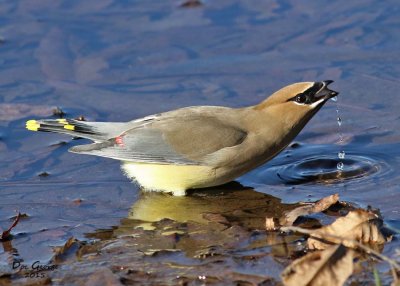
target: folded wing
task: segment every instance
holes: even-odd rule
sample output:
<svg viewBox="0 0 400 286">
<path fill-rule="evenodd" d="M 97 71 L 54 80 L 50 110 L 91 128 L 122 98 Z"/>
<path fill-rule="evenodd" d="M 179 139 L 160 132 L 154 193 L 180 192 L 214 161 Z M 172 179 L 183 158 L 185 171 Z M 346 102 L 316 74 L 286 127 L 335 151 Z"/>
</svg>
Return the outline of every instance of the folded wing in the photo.
<svg viewBox="0 0 400 286">
<path fill-rule="evenodd" d="M 228 123 L 223 123 L 219 118 L 210 115 L 204 116 L 197 114 L 186 114 L 185 116 L 159 117 L 142 125 L 129 129 L 118 136 L 103 142 L 72 147 L 70 151 L 76 153 L 80 153 L 111 158 L 124 161 L 163 164 L 188 165 L 207 165 L 207 160 L 212 154 L 225 148 L 236 146 L 241 144 L 247 136 L 246 132 L 237 127 Z"/>
</svg>

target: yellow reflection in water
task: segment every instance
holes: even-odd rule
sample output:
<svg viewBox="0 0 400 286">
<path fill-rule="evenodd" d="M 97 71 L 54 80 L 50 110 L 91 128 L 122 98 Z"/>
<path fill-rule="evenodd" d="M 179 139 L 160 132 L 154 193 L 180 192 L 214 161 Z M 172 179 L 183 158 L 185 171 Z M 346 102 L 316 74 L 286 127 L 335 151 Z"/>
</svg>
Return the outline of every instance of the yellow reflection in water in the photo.
<svg viewBox="0 0 400 286">
<path fill-rule="evenodd" d="M 248 187 L 244 187 L 237 183 L 232 183 L 222 187 L 209 189 L 202 191 L 197 190 L 194 194 L 184 197 L 177 197 L 166 194 L 154 193 L 142 193 L 141 197 L 134 203 L 129 214 L 129 219 L 133 219 L 141 222 L 140 226 L 146 229 L 153 229 L 152 223 L 165 219 L 170 219 L 179 222 L 183 222 L 192 221 L 200 223 L 207 223 L 211 220 L 219 218 L 214 215 L 220 215 L 227 219 L 230 223 L 236 223 L 249 228 L 256 229 L 264 229 L 265 221 L 265 216 L 274 217 L 279 217 L 282 211 L 292 207 L 291 206 L 282 204 L 280 199 L 272 196 L 254 191 L 254 189 Z"/>
</svg>

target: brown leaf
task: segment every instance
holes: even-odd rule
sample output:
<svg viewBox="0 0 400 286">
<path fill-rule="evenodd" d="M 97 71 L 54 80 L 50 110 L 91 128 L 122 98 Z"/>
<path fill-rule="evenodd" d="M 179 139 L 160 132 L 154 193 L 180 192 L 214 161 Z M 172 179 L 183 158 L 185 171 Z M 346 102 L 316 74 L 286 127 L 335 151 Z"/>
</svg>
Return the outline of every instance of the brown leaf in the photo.
<svg viewBox="0 0 400 286">
<path fill-rule="evenodd" d="M 353 273 L 353 262 L 354 254 L 353 250 L 347 249 L 344 245 L 340 244 L 338 245 L 331 246 L 322 251 L 312 252 L 295 261 L 282 272 L 281 277 L 284 285 L 289 286 L 293 285 L 298 286 L 305 285 L 312 286 L 316 285 L 333 286 L 343 285 L 346 280 Z"/>
<path fill-rule="evenodd" d="M 206 212 L 208 213 L 203 213 L 202 216 L 205 219 L 209 221 L 214 222 L 220 223 L 226 225 L 230 225 L 229 221 L 222 215 L 217 213 L 212 213 Z"/>
<path fill-rule="evenodd" d="M 18 213 L 18 214 L 14 220 L 13 224 L 5 231 L 2 232 L 0 236 L 0 240 L 4 240 L 9 238 L 11 230 L 17 225 L 21 217 L 21 213 Z"/>
<path fill-rule="evenodd" d="M 54 251 L 55 253 L 52 259 L 52 262 L 55 263 L 65 262 L 68 258 L 76 254 L 82 246 L 82 243 L 78 240 L 73 237 L 70 237 L 64 245 L 59 247 L 54 247 Z"/>
<path fill-rule="evenodd" d="M 203 3 L 201 1 L 197 0 L 188 0 L 186 1 L 180 5 L 180 7 L 185 8 L 194 8 L 203 6 Z"/>
<path fill-rule="evenodd" d="M 78 206 L 82 204 L 81 203 L 84 201 L 80 198 L 76 199 L 72 201 L 73 204 Z"/>
<path fill-rule="evenodd" d="M 311 249 L 322 249 L 326 248 L 328 244 L 320 240 L 328 240 L 334 243 L 343 243 L 345 246 L 353 248 L 357 247 L 356 241 L 363 243 L 371 243 L 382 244 L 386 242 L 386 238 L 381 231 L 382 221 L 376 214 L 360 209 L 359 210 L 351 211 L 344 217 L 339 218 L 332 224 L 321 228 L 314 231 L 308 241 L 308 247 Z"/>
<path fill-rule="evenodd" d="M 339 200 L 339 194 L 335 194 L 324 198 L 314 203 L 304 206 L 299 207 L 292 210 L 284 213 L 283 217 L 280 218 L 280 224 L 283 226 L 289 226 L 293 225 L 293 224 L 299 216 L 310 215 L 308 214 L 316 213 L 324 211 L 334 204 Z"/>
</svg>

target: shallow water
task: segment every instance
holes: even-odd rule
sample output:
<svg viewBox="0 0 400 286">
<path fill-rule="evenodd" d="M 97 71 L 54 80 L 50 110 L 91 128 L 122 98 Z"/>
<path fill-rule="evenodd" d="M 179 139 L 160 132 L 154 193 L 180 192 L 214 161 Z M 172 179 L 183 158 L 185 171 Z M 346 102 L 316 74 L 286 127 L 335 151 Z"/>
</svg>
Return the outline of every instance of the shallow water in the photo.
<svg viewBox="0 0 400 286">
<path fill-rule="evenodd" d="M 262 233 L 254 241 L 252 232 L 263 229 L 262 220 L 267 213 L 276 214 L 300 201 L 314 200 L 338 192 L 342 200 L 364 207 L 379 208 L 387 224 L 400 230 L 399 195 L 400 142 L 399 115 L 400 58 L 399 7 L 395 1 L 320 1 L 316 3 L 293 1 L 204 1 L 202 6 L 182 8 L 179 1 L 32 1 L 14 0 L 0 3 L 0 56 L 0 227 L 7 228 L 16 210 L 27 215 L 13 231 L 14 238 L 0 249 L 0 266 L 6 270 L 17 258 L 29 263 L 38 260 L 45 264 L 53 255 L 53 247 L 63 245 L 70 236 L 88 242 L 111 238 L 115 240 L 140 226 L 154 229 L 139 235 L 147 239 L 132 242 L 141 252 L 150 248 L 147 238 L 152 235 L 154 248 L 180 250 L 149 258 L 137 256 L 135 267 L 141 271 L 158 268 L 161 273 L 171 271 L 170 283 L 177 267 L 192 277 L 199 275 L 218 277 L 225 272 L 224 282 L 278 280 L 278 274 L 285 264 L 270 246 L 283 244 Z M 24 121 L 30 118 L 52 117 L 52 109 L 58 105 L 70 117 L 85 116 L 86 120 L 123 121 L 188 105 L 225 105 L 234 107 L 255 104 L 280 87 L 293 82 L 334 79 L 332 88 L 339 91 L 338 105 L 342 121 L 343 145 L 338 145 L 336 103 L 328 102 L 289 147 L 269 163 L 238 179 L 246 190 L 229 192 L 220 189 L 193 197 L 177 198 L 152 194 L 145 196 L 121 174 L 118 163 L 111 160 L 67 153 L 69 147 L 87 142 L 55 134 L 36 134 L 24 130 Z M 184 245 L 161 245 L 164 226 L 153 222 L 165 217 L 170 219 L 168 227 L 175 229 L 190 218 L 192 225 L 181 230 L 186 238 L 203 231 L 203 236 L 184 240 Z M 218 263 L 198 268 L 202 261 L 195 252 L 215 246 L 223 257 L 224 271 L 218 271 Z M 207 225 L 204 218 L 207 213 L 222 215 L 240 228 L 225 232 L 221 225 Z M 84 271 L 72 260 L 70 265 L 77 277 L 95 271 L 93 265 Z M 383 253 L 392 257 L 399 243 L 395 240 L 384 247 Z M 344 170 L 337 170 L 338 154 L 345 150 Z M 383 264 L 378 264 L 378 269 L 387 270 Z M 243 261 L 243 256 L 256 258 Z M 297 245 L 284 242 L 289 248 Z M 235 232 L 242 236 L 235 240 Z"/>
</svg>

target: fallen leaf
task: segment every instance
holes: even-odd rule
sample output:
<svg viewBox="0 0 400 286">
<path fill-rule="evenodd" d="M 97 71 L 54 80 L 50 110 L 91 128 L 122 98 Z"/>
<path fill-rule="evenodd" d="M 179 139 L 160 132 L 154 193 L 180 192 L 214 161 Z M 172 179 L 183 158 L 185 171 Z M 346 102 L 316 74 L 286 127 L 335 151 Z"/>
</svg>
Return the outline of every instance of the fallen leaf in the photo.
<svg viewBox="0 0 400 286">
<path fill-rule="evenodd" d="M 187 0 L 187 1 L 181 4 L 180 7 L 185 8 L 194 8 L 203 6 L 203 3 L 201 1 L 197 0 Z"/>
<path fill-rule="evenodd" d="M 324 211 L 334 204 L 338 202 L 339 198 L 339 194 L 335 194 L 324 198 L 314 203 L 303 206 L 301 206 L 290 211 L 284 213 L 282 217 L 280 219 L 280 225 L 285 226 L 289 226 L 293 225 L 293 224 L 299 216 L 303 216 Z"/>
<path fill-rule="evenodd" d="M 311 252 L 301 258 L 296 260 L 291 264 L 282 272 L 281 277 L 284 285 L 289 286 L 293 285 L 298 286 L 304 285 L 311 286 L 321 285 L 326 286 L 337 286 L 342 285 L 353 272 L 353 265 L 354 251 L 345 247 L 344 245 L 341 244 L 337 245 L 331 246 L 322 251 Z"/>
<path fill-rule="evenodd" d="M 56 263 L 64 262 L 69 258 L 77 253 L 82 246 L 82 242 L 81 242 L 73 237 L 70 237 L 64 245 L 59 247 L 54 247 L 54 251 L 55 253 L 52 259 L 52 262 L 58 264 Z"/>
<path fill-rule="evenodd" d="M 50 174 L 49 173 L 44 171 L 44 172 L 39 173 L 38 176 L 44 178 L 44 177 L 48 177 Z"/>
<path fill-rule="evenodd" d="M 84 201 L 80 198 L 74 200 L 71 202 L 75 205 L 82 205 L 80 204 Z"/>
<path fill-rule="evenodd" d="M 217 213 L 211 213 L 207 212 L 209 213 L 203 213 L 202 216 L 205 219 L 209 221 L 214 222 L 220 223 L 226 225 L 230 225 L 229 221 L 222 215 Z"/>
<path fill-rule="evenodd" d="M 18 213 L 18 214 L 14 220 L 14 221 L 10 227 L 6 230 L 2 232 L 0 236 L 0 240 L 4 240 L 9 238 L 11 230 L 17 225 L 21 217 L 21 213 Z"/>
<path fill-rule="evenodd" d="M 325 241 L 327 240 L 333 243 L 343 243 L 346 247 L 357 248 L 357 242 L 364 243 L 368 243 L 382 244 L 387 241 L 384 235 L 382 234 L 381 229 L 383 222 L 376 214 L 360 209 L 359 210 L 351 211 L 344 217 L 339 218 L 330 225 L 325 226 L 312 232 L 312 236 L 307 241 L 309 249 L 325 249 L 329 244 Z"/>
</svg>

